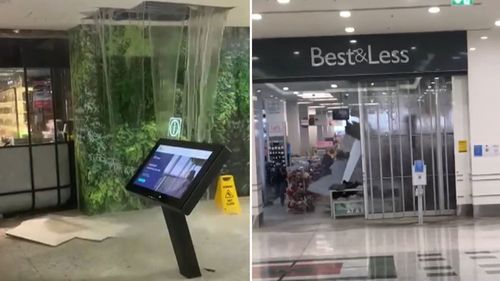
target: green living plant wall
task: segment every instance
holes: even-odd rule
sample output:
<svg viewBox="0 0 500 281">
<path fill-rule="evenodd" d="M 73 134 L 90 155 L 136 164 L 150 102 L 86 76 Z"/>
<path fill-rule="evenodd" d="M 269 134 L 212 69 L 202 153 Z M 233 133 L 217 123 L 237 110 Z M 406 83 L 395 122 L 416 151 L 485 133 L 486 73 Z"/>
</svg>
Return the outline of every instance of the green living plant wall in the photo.
<svg viewBox="0 0 500 281">
<path fill-rule="evenodd" d="M 90 214 L 144 208 L 146 202 L 126 192 L 125 185 L 158 137 L 157 125 L 155 121 L 149 52 L 139 41 L 144 40 L 144 34 L 137 28 L 125 26 L 117 27 L 111 34 L 113 38 L 112 52 L 128 54 L 124 56 L 111 56 L 107 63 L 109 78 L 113 83 L 112 96 L 114 101 L 109 104 L 103 79 L 103 62 L 99 51 L 97 34 L 93 26 L 82 25 L 70 31 L 71 76 L 75 121 L 77 174 L 80 193 L 80 205 L 83 211 Z M 212 134 L 213 141 L 226 144 L 234 153 L 226 166 L 226 172 L 235 175 L 239 196 L 249 195 L 249 28 L 226 28 L 217 85 L 216 100 L 215 124 Z M 183 73 L 178 73 L 179 79 L 178 92 L 181 93 Z M 179 67 L 179 72 L 185 71 Z M 109 123 L 116 124 L 110 127 Z"/>
</svg>

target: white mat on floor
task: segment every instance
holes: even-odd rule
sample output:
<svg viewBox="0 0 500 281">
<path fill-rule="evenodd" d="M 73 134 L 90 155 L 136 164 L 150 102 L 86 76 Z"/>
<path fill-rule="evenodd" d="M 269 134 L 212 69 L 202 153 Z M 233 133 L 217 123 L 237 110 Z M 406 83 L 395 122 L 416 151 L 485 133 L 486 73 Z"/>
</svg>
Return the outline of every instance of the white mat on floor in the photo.
<svg viewBox="0 0 500 281">
<path fill-rule="evenodd" d="M 44 216 L 44 217 L 28 220 L 23 222 L 18 226 L 7 231 L 6 234 L 12 236 L 51 246 L 57 246 L 70 240 L 76 238 L 95 241 L 102 241 L 110 237 L 115 237 L 127 228 L 127 225 L 113 223 L 104 219 L 96 217 L 77 217 L 53 215 Z"/>
</svg>

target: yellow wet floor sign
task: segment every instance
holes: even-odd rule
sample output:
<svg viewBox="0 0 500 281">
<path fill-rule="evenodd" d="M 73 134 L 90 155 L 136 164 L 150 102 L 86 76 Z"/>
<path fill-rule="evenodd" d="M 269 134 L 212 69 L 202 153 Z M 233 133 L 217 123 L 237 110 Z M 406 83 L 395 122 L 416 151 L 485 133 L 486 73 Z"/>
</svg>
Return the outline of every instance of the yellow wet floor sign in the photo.
<svg viewBox="0 0 500 281">
<path fill-rule="evenodd" d="M 215 199 L 216 206 L 221 209 L 227 214 L 240 214 L 241 210 L 235 185 L 233 175 L 221 175 L 218 179 L 216 192 Z"/>
</svg>

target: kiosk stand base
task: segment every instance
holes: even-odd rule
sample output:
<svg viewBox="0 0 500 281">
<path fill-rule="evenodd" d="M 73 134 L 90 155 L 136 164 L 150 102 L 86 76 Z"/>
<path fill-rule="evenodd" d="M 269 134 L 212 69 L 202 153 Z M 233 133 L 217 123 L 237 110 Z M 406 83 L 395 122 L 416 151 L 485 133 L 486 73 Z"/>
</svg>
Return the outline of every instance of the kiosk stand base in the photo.
<svg viewBox="0 0 500 281">
<path fill-rule="evenodd" d="M 183 276 L 190 279 L 192 278 L 201 277 L 201 273 L 192 241 L 187 222 L 186 217 L 184 214 L 162 207 L 163 212 L 177 261 L 180 272 Z"/>
</svg>

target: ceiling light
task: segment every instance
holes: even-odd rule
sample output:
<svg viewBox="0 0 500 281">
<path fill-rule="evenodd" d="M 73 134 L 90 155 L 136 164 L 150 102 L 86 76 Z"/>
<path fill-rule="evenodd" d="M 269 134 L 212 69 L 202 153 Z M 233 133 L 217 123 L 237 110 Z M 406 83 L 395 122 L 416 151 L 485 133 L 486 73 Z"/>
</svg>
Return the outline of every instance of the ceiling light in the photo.
<svg viewBox="0 0 500 281">
<path fill-rule="evenodd" d="M 287 87 L 283 87 L 284 92 L 285 91 L 288 91 L 290 89 Z"/>
<path fill-rule="evenodd" d="M 412 46 L 411 49 L 412 50 L 416 50 L 418 48 L 416 46 Z"/>
<path fill-rule="evenodd" d="M 342 18 L 347 18 L 351 17 L 351 12 L 349 11 L 342 11 L 341 10 L 340 15 Z"/>
<path fill-rule="evenodd" d="M 298 51 L 294 51 L 293 54 L 296 55 L 300 55 L 300 52 Z"/>
<path fill-rule="evenodd" d="M 331 84 L 331 86 L 330 84 L 331 88 L 338 88 L 338 85 L 336 84 Z"/>
<path fill-rule="evenodd" d="M 429 84 L 428 89 L 432 89 L 432 85 L 431 87 Z"/>
<path fill-rule="evenodd" d="M 387 95 L 387 93 L 386 92 L 382 92 L 382 95 Z"/>
<path fill-rule="evenodd" d="M 17 34 L 21 31 L 18 29 L 14 29 L 13 32 Z"/>
<path fill-rule="evenodd" d="M 314 99 L 319 99 L 332 98 L 332 96 L 330 93 L 324 92 L 305 92 L 299 95 L 299 96 L 303 98 Z"/>
<path fill-rule="evenodd" d="M 310 109 L 318 109 L 325 108 L 325 106 L 309 106 Z"/>
<path fill-rule="evenodd" d="M 355 32 L 355 28 L 353 27 L 346 27 L 345 30 L 345 32 L 350 33 L 351 33 Z"/>
<path fill-rule="evenodd" d="M 487 40 L 489 38 L 486 36 L 482 36 L 481 39 L 483 40 Z"/>
<path fill-rule="evenodd" d="M 252 57 L 253 62 L 254 61 L 259 60 L 259 57 L 253 56 L 255 57 Z"/>
<path fill-rule="evenodd" d="M 297 102 L 298 105 L 303 104 L 312 104 L 312 102 Z"/>
<path fill-rule="evenodd" d="M 280 4 L 286 4 L 290 3 L 290 0 L 278 0 L 276 1 Z"/>
<path fill-rule="evenodd" d="M 273 96 L 275 95 L 270 95 L 271 98 L 275 97 Z"/>
<path fill-rule="evenodd" d="M 334 106 L 343 105 L 343 103 L 322 103 L 319 105 L 324 106 Z"/>
<path fill-rule="evenodd" d="M 440 8 L 438 7 L 430 7 L 428 10 L 429 13 L 436 14 L 440 12 Z"/>
<path fill-rule="evenodd" d="M 439 80 L 439 77 L 435 77 L 434 79 L 437 80 Z"/>
<path fill-rule="evenodd" d="M 476 48 L 474 47 L 472 47 L 468 50 L 472 51 L 476 51 Z"/>
<path fill-rule="evenodd" d="M 262 20 L 262 15 L 257 13 L 253 14 L 252 14 L 251 18 L 253 19 L 251 20 L 255 20 L 259 21 L 257 20 Z"/>
<path fill-rule="evenodd" d="M 373 82 L 369 85 L 374 86 L 376 84 Z"/>
<path fill-rule="evenodd" d="M 499 26 L 500 28 L 500 20 L 496 20 L 498 21 L 495 21 L 495 26 Z"/>
<path fill-rule="evenodd" d="M 351 44 L 356 44 L 357 42 L 357 40 L 353 39 L 351 40 L 350 41 Z"/>
<path fill-rule="evenodd" d="M 298 91 L 294 91 L 293 94 L 298 95 L 300 93 Z"/>
<path fill-rule="evenodd" d="M 338 100 L 339 99 L 335 98 L 331 97 L 333 98 L 322 98 L 314 99 L 315 102 L 333 102 Z"/>
<path fill-rule="evenodd" d="M 258 88 L 257 93 L 260 93 L 262 91 L 259 89 Z"/>
</svg>

